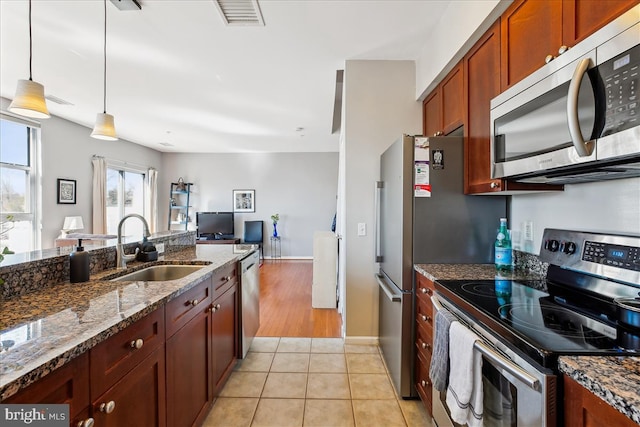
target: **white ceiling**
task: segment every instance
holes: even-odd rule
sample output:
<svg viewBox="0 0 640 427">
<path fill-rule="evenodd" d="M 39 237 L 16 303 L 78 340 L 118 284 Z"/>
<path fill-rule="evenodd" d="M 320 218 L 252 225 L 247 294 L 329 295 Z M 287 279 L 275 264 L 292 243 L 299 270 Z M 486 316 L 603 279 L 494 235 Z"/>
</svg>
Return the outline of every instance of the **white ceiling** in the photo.
<svg viewBox="0 0 640 427">
<path fill-rule="evenodd" d="M 165 152 L 317 152 L 338 150 L 338 134 L 331 134 L 336 73 L 349 59 L 416 59 L 430 31 L 452 0 L 260 0 L 265 26 L 226 26 L 212 0 L 141 0 L 142 11 L 120 11 L 107 0 L 107 112 L 115 116 L 119 137 Z M 32 6 L 33 34 L 33 79 L 45 85 L 45 93 L 73 103 L 66 106 L 47 101 L 52 114 L 92 128 L 96 113 L 102 112 L 103 3 L 99 0 L 34 0 Z M 0 96 L 13 99 L 17 80 L 28 78 L 28 2 L 24 0 L 0 0 Z M 171 148 L 159 143 L 171 143 Z"/>
</svg>

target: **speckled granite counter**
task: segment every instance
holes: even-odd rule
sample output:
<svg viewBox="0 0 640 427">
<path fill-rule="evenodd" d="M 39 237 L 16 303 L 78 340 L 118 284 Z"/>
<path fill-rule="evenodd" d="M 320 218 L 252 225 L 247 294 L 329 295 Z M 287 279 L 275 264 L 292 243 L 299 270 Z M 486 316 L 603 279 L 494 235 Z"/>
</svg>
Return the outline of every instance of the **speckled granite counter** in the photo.
<svg viewBox="0 0 640 427">
<path fill-rule="evenodd" d="M 126 281 L 110 282 L 111 278 L 125 273 L 114 269 L 92 275 L 89 282 L 72 284 L 67 282 L 15 298 L 1 301 L 0 320 L 0 401 L 8 397 L 123 329 L 194 286 L 209 278 L 216 269 L 236 261 L 256 248 L 251 245 L 198 245 L 166 256 L 164 260 L 148 263 L 131 263 L 127 273 L 153 264 L 186 262 L 203 265 L 203 268 L 181 279 L 171 281 L 139 282 Z"/>
<path fill-rule="evenodd" d="M 640 424 L 640 357 L 563 356 L 559 358 L 559 370 L 573 379 L 635 422 Z"/>
<path fill-rule="evenodd" d="M 433 281 L 440 280 L 493 280 L 496 276 L 496 270 L 494 264 L 415 264 L 414 269 L 421 274 Z M 544 280 L 544 275 L 537 272 L 526 271 L 522 270 L 515 270 L 514 272 L 501 276 L 507 279 L 520 280 Z"/>
</svg>

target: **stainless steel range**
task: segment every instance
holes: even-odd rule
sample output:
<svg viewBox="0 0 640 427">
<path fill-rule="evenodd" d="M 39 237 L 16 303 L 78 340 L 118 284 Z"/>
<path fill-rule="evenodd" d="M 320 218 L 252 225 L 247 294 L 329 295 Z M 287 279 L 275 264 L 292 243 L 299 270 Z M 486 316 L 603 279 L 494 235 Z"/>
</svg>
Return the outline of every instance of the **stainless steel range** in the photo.
<svg viewBox="0 0 640 427">
<path fill-rule="evenodd" d="M 483 355 L 484 408 L 498 408 L 499 417 L 486 417 L 484 426 L 550 426 L 561 425 L 561 395 L 557 361 L 560 355 L 640 355 L 640 329 L 619 320 L 617 299 L 637 297 L 640 291 L 640 236 L 620 235 L 545 229 L 539 259 L 550 264 L 545 281 L 504 280 L 498 277 L 492 281 L 436 281 L 436 295 L 431 299 L 436 309 L 446 308 L 480 337 L 474 348 Z M 439 427 L 455 424 L 450 419 L 444 401 L 444 393 L 438 393 L 434 388 L 434 418 Z"/>
</svg>

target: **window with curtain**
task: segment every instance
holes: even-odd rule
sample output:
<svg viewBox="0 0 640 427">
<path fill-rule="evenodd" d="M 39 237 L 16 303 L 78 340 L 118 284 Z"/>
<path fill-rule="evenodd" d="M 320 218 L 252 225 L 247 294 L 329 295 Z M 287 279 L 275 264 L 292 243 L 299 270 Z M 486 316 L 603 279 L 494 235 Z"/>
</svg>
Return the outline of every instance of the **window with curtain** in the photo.
<svg viewBox="0 0 640 427">
<path fill-rule="evenodd" d="M 118 224 L 123 217 L 129 214 L 134 213 L 145 216 L 145 187 L 146 171 L 138 171 L 127 168 L 123 168 L 112 165 L 107 166 L 106 181 L 106 207 L 107 229 L 107 234 L 117 234 Z M 124 225 L 122 232 L 123 236 L 142 236 L 143 230 L 143 225 L 141 221 L 137 219 L 130 219 Z"/>
<path fill-rule="evenodd" d="M 40 129 L 34 124 L 0 114 L 0 218 L 2 222 L 0 238 L 0 250 L 6 247 L 15 252 L 25 252 L 40 249 L 40 235 L 38 211 L 39 203 L 39 181 L 40 167 L 38 159 Z M 13 217 L 13 221 L 6 221 L 9 215 Z"/>
</svg>

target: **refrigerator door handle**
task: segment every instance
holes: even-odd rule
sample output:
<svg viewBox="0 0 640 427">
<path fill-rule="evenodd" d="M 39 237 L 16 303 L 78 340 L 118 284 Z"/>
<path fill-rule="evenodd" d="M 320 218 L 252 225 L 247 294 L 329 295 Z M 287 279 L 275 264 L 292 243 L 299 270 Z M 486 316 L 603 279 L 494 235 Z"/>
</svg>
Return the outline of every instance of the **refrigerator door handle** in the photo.
<svg viewBox="0 0 640 427">
<path fill-rule="evenodd" d="M 386 294 L 387 298 L 393 302 L 401 302 L 402 298 L 402 294 L 400 293 L 394 293 L 390 287 L 387 284 L 382 276 L 378 274 L 375 275 L 375 276 L 380 288 L 381 288 L 384 293 Z"/>
<path fill-rule="evenodd" d="M 383 187 L 383 181 L 377 181 L 375 191 L 375 215 L 374 238 L 374 242 L 375 246 L 374 250 L 376 263 L 380 263 L 383 261 L 380 249 L 381 247 L 380 236 L 380 212 L 381 214 L 380 194 Z"/>
</svg>

